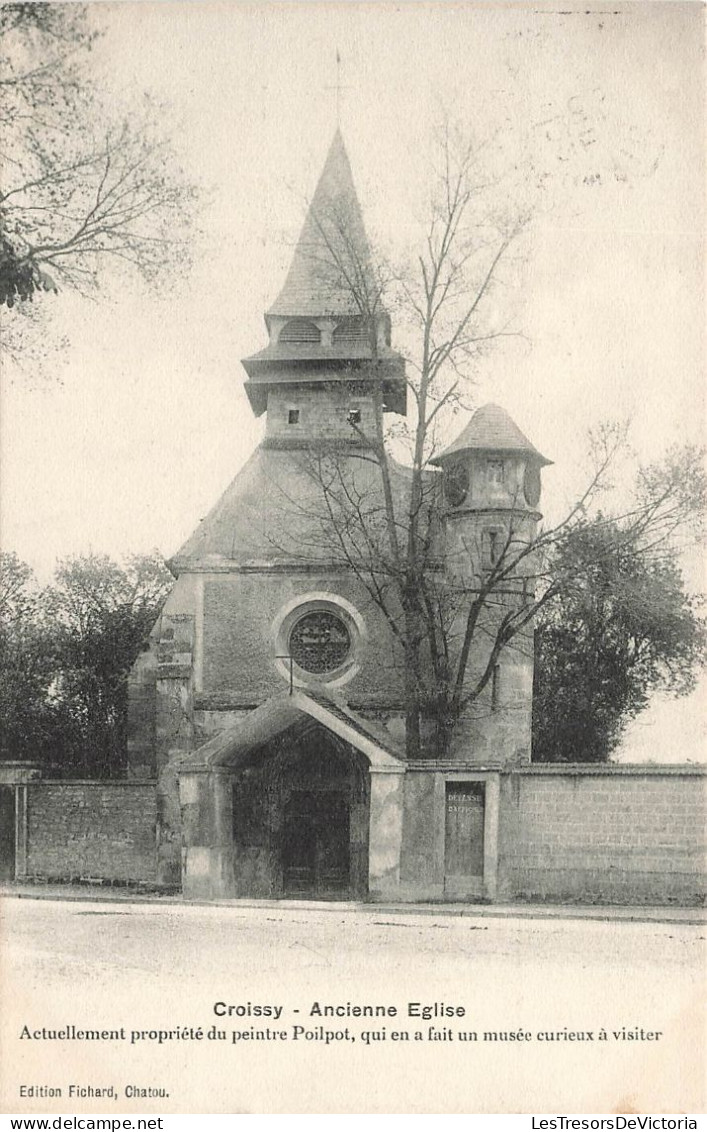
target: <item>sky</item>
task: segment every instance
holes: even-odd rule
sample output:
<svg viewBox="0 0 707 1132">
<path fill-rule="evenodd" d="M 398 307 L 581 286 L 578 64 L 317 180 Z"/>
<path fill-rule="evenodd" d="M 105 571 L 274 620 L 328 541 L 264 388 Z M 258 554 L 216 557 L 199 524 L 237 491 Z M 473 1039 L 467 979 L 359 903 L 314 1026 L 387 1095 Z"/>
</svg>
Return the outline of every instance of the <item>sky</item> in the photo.
<svg viewBox="0 0 707 1132">
<path fill-rule="evenodd" d="M 341 125 L 370 235 L 389 254 L 412 255 L 426 215 L 435 132 L 444 114 L 481 139 L 495 156 L 503 204 L 510 208 L 531 202 L 533 214 L 499 298 L 522 334 L 491 354 L 478 370 L 468 403 L 501 402 L 553 466 L 545 474 L 543 507 L 557 516 L 585 480 L 586 431 L 608 417 L 629 418 L 637 460 L 657 460 L 670 444 L 704 438 L 704 87 L 701 4 L 679 3 L 504 5 L 473 3 L 134 3 L 93 5 L 93 17 L 104 31 L 92 54 L 91 68 L 107 99 L 118 109 L 146 90 L 164 106 L 164 131 L 172 135 L 187 174 L 202 185 L 202 211 L 192 270 L 156 295 L 109 279 L 95 302 L 66 292 L 47 298 L 54 334 L 67 336 L 68 348 L 50 359 L 48 376 L 32 379 L 3 361 L 0 538 L 47 581 L 57 559 L 91 550 L 117 555 L 157 549 L 171 556 L 226 487 L 263 434 L 244 397 L 241 360 L 266 344 L 263 314 L 278 292 L 336 125 L 336 52 L 341 56 Z M 637 757 L 698 758 L 702 732 L 698 697 L 652 708 L 637 724 L 627 747 Z M 694 559 L 687 563 L 691 582 L 701 584 Z M 448 439 L 466 422 L 456 418 Z"/>
</svg>

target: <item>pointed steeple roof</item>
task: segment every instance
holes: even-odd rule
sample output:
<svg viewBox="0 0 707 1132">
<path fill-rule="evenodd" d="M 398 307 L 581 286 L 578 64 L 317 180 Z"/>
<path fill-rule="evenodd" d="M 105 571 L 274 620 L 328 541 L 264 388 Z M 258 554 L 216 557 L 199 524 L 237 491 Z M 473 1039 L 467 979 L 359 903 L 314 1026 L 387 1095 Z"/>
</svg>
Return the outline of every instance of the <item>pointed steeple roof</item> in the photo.
<svg viewBox="0 0 707 1132">
<path fill-rule="evenodd" d="M 337 129 L 307 214 L 291 265 L 282 290 L 268 312 L 268 316 L 305 317 L 332 315 L 355 315 L 359 313 L 355 300 L 341 270 L 360 272 L 370 271 L 371 255 L 350 165 L 341 132 Z"/>
<path fill-rule="evenodd" d="M 265 316 L 270 338 L 268 346 L 241 361 L 249 378 L 244 386 L 256 416 L 267 410 L 270 389 L 288 384 L 294 388 L 319 382 L 323 390 L 330 382 L 382 382 L 385 411 L 406 414 L 405 360 L 390 345 L 390 318 L 381 305 L 372 264 L 372 257 L 342 135 L 337 129 L 304 223 L 282 291 Z"/>
<path fill-rule="evenodd" d="M 547 465 L 553 463 L 541 455 L 530 441 L 515 423 L 505 409 L 495 403 L 488 403 L 477 410 L 465 428 L 453 443 L 431 462 L 436 465 L 446 458 L 463 451 L 474 450 L 503 453 L 524 453 L 532 457 L 541 465 Z"/>
</svg>

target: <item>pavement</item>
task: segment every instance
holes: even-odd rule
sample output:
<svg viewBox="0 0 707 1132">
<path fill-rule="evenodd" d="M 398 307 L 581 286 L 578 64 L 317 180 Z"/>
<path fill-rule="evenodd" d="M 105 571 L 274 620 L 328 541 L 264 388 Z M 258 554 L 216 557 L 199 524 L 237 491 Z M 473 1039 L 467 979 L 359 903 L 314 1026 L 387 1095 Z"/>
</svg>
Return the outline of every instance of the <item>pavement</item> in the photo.
<svg viewBox="0 0 707 1132">
<path fill-rule="evenodd" d="M 707 923 L 707 909 L 698 907 L 668 906 L 537 903 L 382 903 L 346 901 L 320 901 L 296 899 L 262 899 L 232 898 L 185 900 L 180 894 L 165 894 L 96 884 L 14 884 L 0 884 L 0 897 L 12 897 L 20 899 L 129 904 L 148 904 L 190 906 L 208 906 L 328 912 L 352 914 L 399 915 L 555 920 L 586 920 L 699 925 Z"/>
<path fill-rule="evenodd" d="M 111 1087 L 120 1112 L 259 1114 L 398 1112 L 425 1114 L 513 1113 L 696 1113 L 704 1111 L 705 927 L 683 919 L 698 916 L 697 910 L 533 905 L 385 905 L 304 901 L 188 901 L 85 885 L 20 885 L 1 901 L 2 925 L 0 1047 L 3 1051 L 0 1108 L 6 1112 L 44 1112 L 42 1102 L 20 1093 L 23 1083 L 63 1088 L 62 1096 L 49 1102 L 50 1113 L 106 1112 L 105 1100 L 70 1096 L 67 1085 Z M 42 1037 L 68 1027 L 125 1033 L 125 1040 Z M 132 1086 L 165 1090 L 146 1101 Z M 387 1011 L 384 1016 L 355 1013 L 362 1006 Z M 644 922 L 652 914 L 674 922 Z"/>
</svg>

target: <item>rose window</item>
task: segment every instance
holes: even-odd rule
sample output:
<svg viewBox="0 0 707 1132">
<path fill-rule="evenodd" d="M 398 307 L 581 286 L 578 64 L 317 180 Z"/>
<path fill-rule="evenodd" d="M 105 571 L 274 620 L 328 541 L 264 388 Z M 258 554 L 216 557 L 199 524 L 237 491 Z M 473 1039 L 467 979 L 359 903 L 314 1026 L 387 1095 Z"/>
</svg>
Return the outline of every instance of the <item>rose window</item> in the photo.
<svg viewBox="0 0 707 1132">
<path fill-rule="evenodd" d="M 298 666 L 305 671 L 316 674 L 328 672 L 337 669 L 344 663 L 351 649 L 351 639 L 349 631 L 343 620 L 333 613 L 326 610 L 316 610 L 306 614 L 297 621 L 289 636 L 289 653 Z"/>
</svg>

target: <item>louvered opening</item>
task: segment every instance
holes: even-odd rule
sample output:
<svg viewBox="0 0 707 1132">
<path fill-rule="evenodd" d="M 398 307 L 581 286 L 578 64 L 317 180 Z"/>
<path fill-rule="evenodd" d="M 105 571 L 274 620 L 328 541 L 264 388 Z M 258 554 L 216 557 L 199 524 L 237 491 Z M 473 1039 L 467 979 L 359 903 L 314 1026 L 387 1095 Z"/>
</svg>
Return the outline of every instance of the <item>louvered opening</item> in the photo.
<svg viewBox="0 0 707 1132">
<path fill-rule="evenodd" d="M 369 339 L 368 332 L 364 321 L 360 318 L 350 318 L 339 322 L 334 331 L 333 336 L 333 343 L 338 345 L 351 344 L 367 344 Z"/>
<path fill-rule="evenodd" d="M 319 343 L 321 340 L 321 334 L 317 325 L 310 320 L 302 319 L 292 319 L 285 324 L 280 333 L 279 338 L 279 343 Z"/>
</svg>

